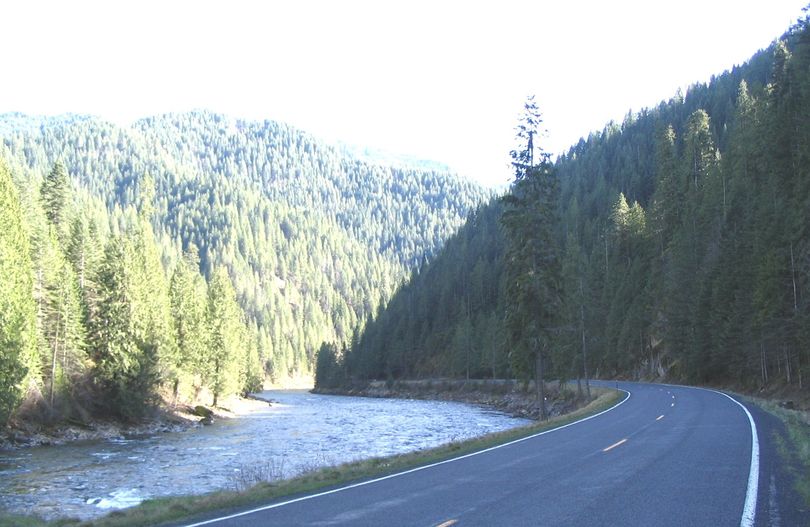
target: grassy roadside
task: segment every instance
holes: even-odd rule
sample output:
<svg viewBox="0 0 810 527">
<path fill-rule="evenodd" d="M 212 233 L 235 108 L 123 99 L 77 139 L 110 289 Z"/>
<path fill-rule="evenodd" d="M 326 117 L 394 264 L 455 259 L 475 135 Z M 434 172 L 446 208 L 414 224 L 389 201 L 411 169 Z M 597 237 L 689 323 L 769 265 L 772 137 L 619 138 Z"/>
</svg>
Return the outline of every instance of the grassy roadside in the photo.
<svg viewBox="0 0 810 527">
<path fill-rule="evenodd" d="M 787 438 L 777 437 L 777 445 L 779 452 L 795 479 L 796 489 L 802 497 L 806 505 L 810 508 L 810 417 L 807 412 L 783 408 L 776 401 L 750 397 L 748 399 L 761 408 L 781 420 L 785 425 L 787 432 Z"/>
<path fill-rule="evenodd" d="M 613 389 L 591 388 L 598 393 L 597 398 L 587 406 L 568 414 L 542 422 L 461 442 L 453 443 L 432 449 L 389 457 L 364 460 L 333 467 L 318 469 L 288 480 L 261 483 L 243 492 L 221 491 L 202 495 L 152 499 L 135 507 L 114 512 L 104 517 L 88 522 L 66 519 L 48 523 L 34 518 L 17 516 L 0 516 L 0 526 L 40 527 L 44 525 L 94 527 L 132 527 L 164 524 L 219 510 L 233 510 L 256 505 L 281 497 L 304 493 L 353 481 L 373 478 L 448 459 L 501 444 L 564 425 L 614 406 L 624 395 Z"/>
</svg>

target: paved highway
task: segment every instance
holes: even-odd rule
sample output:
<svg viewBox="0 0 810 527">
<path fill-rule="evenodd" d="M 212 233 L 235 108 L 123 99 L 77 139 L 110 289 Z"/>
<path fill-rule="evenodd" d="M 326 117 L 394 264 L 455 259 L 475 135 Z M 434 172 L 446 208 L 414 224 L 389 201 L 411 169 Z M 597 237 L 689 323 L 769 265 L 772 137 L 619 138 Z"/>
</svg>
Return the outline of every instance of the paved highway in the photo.
<svg viewBox="0 0 810 527">
<path fill-rule="evenodd" d="M 240 526 L 254 525 L 363 526 L 399 525 L 428 526 L 556 525 L 565 526 L 743 526 L 772 524 L 774 503 L 767 507 L 767 486 L 760 482 L 759 443 L 751 414 L 743 405 L 723 393 L 694 388 L 630 383 L 609 383 L 628 392 L 623 403 L 592 418 L 519 441 L 460 458 L 382 478 L 279 501 L 257 509 L 199 521 L 191 525 Z M 768 519 L 758 509 L 768 509 Z"/>
</svg>

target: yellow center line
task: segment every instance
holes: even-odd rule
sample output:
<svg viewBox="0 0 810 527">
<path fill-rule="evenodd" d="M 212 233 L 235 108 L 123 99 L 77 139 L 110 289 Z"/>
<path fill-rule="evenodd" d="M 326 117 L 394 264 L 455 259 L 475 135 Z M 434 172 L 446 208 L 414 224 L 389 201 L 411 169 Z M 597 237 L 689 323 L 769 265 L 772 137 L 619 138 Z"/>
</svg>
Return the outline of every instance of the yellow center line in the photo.
<svg viewBox="0 0 810 527">
<path fill-rule="evenodd" d="M 658 421 L 664 418 L 664 415 L 663 414 L 659 416 L 656 420 L 657 421 Z"/>
<path fill-rule="evenodd" d="M 621 445 L 626 442 L 627 442 L 627 438 L 625 438 L 604 449 L 603 448 L 603 452 L 607 452 Z"/>
<path fill-rule="evenodd" d="M 457 519 L 450 519 L 452 520 L 448 520 L 436 526 L 437 527 L 449 527 L 459 522 L 458 521 Z"/>
</svg>

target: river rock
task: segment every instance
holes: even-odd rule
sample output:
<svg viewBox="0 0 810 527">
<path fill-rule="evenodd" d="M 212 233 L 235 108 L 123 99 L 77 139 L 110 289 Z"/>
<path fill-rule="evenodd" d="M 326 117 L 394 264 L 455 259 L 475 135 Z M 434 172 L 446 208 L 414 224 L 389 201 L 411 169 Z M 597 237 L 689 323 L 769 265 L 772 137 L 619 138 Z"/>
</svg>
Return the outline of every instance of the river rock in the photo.
<svg viewBox="0 0 810 527">
<path fill-rule="evenodd" d="M 194 406 L 193 413 L 195 415 L 201 417 L 205 419 L 213 419 L 214 414 L 212 410 L 206 407 L 201 405 Z"/>
</svg>

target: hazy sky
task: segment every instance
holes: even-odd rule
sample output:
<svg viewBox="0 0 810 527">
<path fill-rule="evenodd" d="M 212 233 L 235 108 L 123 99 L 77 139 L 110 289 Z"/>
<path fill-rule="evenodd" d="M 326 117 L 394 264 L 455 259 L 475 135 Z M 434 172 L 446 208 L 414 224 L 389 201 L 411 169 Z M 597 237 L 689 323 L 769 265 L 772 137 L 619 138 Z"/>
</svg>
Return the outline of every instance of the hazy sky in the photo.
<svg viewBox="0 0 810 527">
<path fill-rule="evenodd" d="M 681 89 L 739 64 L 783 33 L 801 14 L 808 0 L 548 1 L 308 1 L 62 1 L 10 0 L 2 3 L 0 110 L 33 113 L 90 113 L 122 122 L 158 113 L 203 108 L 247 118 L 282 120 L 321 136 L 441 161 L 486 184 L 503 184 L 509 179 L 508 160 L 516 118 L 527 94 L 535 94 L 549 133 L 542 143 L 547 151 L 558 153 L 612 119 L 620 121 L 628 111 L 655 105 Z"/>
</svg>

